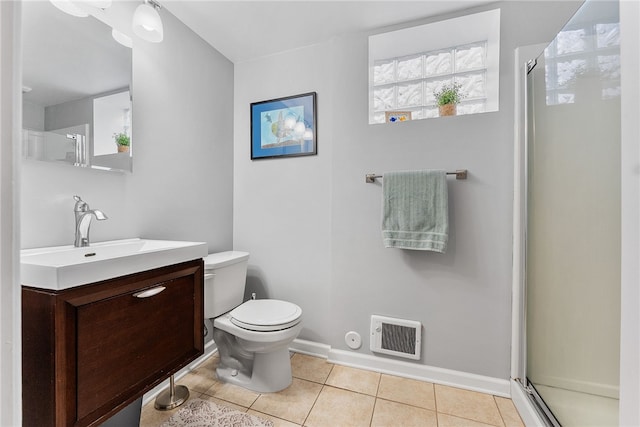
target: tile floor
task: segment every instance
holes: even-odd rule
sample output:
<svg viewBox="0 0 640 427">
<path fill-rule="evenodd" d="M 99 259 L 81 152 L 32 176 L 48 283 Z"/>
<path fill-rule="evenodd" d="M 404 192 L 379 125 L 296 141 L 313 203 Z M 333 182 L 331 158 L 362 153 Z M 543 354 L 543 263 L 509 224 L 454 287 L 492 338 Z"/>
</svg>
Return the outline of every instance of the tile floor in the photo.
<svg viewBox="0 0 640 427">
<path fill-rule="evenodd" d="M 216 354 L 176 382 L 185 385 L 190 389 L 190 397 L 204 399 L 271 420 L 276 427 L 308 426 L 313 427 L 369 426 L 472 427 L 492 426 L 511 427 L 525 427 L 510 399 L 445 386 L 332 364 L 321 358 L 295 353 L 292 357 L 293 382 L 290 387 L 277 393 L 260 394 L 229 384 L 217 381 L 215 371 L 218 359 Z M 157 427 L 180 408 L 170 411 L 156 411 L 152 402 L 143 407 L 140 427 Z"/>
</svg>

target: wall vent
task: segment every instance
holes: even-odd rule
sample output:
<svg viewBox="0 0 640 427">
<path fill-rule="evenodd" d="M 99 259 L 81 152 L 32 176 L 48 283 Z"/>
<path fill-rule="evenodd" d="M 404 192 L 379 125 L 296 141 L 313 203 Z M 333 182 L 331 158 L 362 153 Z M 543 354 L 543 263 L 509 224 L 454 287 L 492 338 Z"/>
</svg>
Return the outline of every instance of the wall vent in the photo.
<svg viewBox="0 0 640 427">
<path fill-rule="evenodd" d="M 421 338 L 421 330 L 422 326 L 420 322 L 402 319 L 393 318 L 376 315 L 371 315 L 370 344 L 370 351 L 417 360 L 420 360 Z"/>
</svg>

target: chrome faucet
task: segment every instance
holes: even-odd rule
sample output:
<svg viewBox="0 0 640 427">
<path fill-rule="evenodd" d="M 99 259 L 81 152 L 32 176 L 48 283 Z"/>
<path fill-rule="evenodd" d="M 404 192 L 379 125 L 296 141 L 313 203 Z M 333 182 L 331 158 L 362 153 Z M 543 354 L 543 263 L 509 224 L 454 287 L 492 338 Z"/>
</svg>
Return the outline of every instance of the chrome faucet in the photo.
<svg viewBox="0 0 640 427">
<path fill-rule="evenodd" d="M 96 209 L 94 210 L 90 210 L 89 205 L 78 196 L 73 196 L 76 201 L 74 209 L 75 219 L 75 238 L 74 247 L 84 247 L 89 246 L 89 230 L 92 216 L 95 216 L 97 220 L 105 220 L 109 218 L 101 211 Z"/>
</svg>

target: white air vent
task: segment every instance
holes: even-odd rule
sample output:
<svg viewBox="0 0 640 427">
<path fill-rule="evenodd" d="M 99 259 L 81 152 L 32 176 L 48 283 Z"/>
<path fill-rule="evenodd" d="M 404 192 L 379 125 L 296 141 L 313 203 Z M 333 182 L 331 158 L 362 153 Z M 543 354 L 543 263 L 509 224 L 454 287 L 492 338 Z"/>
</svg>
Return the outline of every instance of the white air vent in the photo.
<svg viewBox="0 0 640 427">
<path fill-rule="evenodd" d="M 420 359 L 421 339 L 421 323 L 416 321 L 373 315 L 371 317 L 371 330 L 370 351 L 381 353 L 418 360 Z"/>
</svg>

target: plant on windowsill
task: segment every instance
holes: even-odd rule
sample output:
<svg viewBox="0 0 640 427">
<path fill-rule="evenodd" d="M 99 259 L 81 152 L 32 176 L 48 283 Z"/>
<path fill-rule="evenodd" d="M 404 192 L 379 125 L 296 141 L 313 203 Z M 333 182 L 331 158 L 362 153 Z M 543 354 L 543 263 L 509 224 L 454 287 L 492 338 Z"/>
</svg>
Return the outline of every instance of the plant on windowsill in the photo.
<svg viewBox="0 0 640 427">
<path fill-rule="evenodd" d="M 114 133 L 113 136 L 116 143 L 117 144 L 118 152 L 127 152 L 129 151 L 130 143 L 130 137 L 124 133 Z"/>
<path fill-rule="evenodd" d="M 438 90 L 433 92 L 439 107 L 439 117 L 457 115 L 456 106 L 465 97 L 461 90 L 461 85 L 458 83 L 453 83 L 451 84 L 447 84 L 443 86 Z"/>
</svg>

